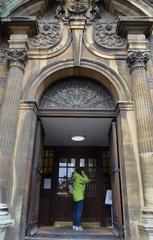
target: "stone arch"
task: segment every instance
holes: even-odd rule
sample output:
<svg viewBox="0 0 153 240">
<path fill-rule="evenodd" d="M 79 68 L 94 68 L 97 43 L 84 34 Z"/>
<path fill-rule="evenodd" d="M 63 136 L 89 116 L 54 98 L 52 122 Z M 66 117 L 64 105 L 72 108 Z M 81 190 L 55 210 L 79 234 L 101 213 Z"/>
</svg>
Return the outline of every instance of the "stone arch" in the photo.
<svg viewBox="0 0 153 240">
<path fill-rule="evenodd" d="M 24 0 L 16 1 L 9 0 L 5 2 L 4 2 L 2 7 L 1 14 L 2 17 L 15 16 L 28 16 L 32 15 L 39 16 L 43 16 L 52 6 L 51 4 L 49 7 L 48 1 L 42 0 L 34 1 L 36 0 L 32 0 L 22 1 Z M 152 16 L 153 12 L 152 6 L 151 3 L 150 3 L 145 0 L 141 0 L 137 1 L 133 0 L 119 0 L 121 1 L 115 0 L 111 0 L 113 1 L 105 1 L 104 6 L 105 4 L 107 9 L 109 12 L 109 8 L 112 9 L 114 5 L 115 6 L 117 2 L 121 3 L 121 9 L 117 9 L 120 11 L 118 12 L 123 12 L 124 6 L 127 7 L 128 11 L 129 11 L 129 15 L 133 14 L 140 15 Z M 131 10 L 133 7 L 133 12 L 131 12 Z M 53 3 L 55 2 L 54 0 Z"/>
<path fill-rule="evenodd" d="M 82 60 L 81 62 L 81 66 L 79 67 L 74 67 L 73 62 L 71 61 L 53 63 L 44 67 L 35 79 L 34 78 L 32 84 L 29 84 L 25 90 L 23 97 L 24 102 L 25 101 L 32 101 L 37 102 L 38 105 L 41 98 L 41 97 L 44 92 L 51 84 L 60 79 L 65 77 L 76 76 L 89 77 L 98 81 L 103 85 L 109 90 L 116 101 L 132 101 L 130 91 L 127 85 L 122 77 L 112 69 L 110 67 L 103 63 L 97 61 L 87 60 Z"/>
</svg>

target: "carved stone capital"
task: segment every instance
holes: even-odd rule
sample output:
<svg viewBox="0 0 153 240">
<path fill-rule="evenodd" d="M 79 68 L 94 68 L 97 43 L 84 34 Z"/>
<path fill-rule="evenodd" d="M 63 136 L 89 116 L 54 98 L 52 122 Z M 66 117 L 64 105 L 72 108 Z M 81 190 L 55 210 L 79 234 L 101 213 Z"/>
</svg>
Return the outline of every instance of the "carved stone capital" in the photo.
<svg viewBox="0 0 153 240">
<path fill-rule="evenodd" d="M 150 58 L 150 54 L 148 52 L 134 51 L 129 51 L 128 54 L 127 61 L 131 72 L 134 68 L 139 67 L 145 67 L 143 68 L 147 69 L 147 63 Z"/>
<path fill-rule="evenodd" d="M 20 64 L 24 64 L 27 59 L 27 53 L 25 49 L 8 49 L 7 52 L 7 57 L 9 64 L 15 63 L 19 62 Z"/>
</svg>

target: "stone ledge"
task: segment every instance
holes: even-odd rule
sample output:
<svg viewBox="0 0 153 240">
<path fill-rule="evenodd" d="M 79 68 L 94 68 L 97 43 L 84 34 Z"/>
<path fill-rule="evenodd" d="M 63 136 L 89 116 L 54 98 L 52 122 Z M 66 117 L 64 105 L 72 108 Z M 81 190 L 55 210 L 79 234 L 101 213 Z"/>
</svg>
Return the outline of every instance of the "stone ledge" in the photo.
<svg viewBox="0 0 153 240">
<path fill-rule="evenodd" d="M 150 35 L 153 29 L 153 17 L 145 17 L 141 16 L 141 17 L 134 16 L 130 16 L 128 17 L 119 17 L 117 25 L 117 33 L 122 36 L 127 37 L 128 34 L 145 34 L 147 38 Z"/>
<path fill-rule="evenodd" d="M 6 31 L 7 28 L 9 34 L 26 34 L 30 37 L 34 35 L 38 34 L 39 30 L 37 20 L 37 18 L 32 16 L 28 17 L 21 16 L 19 17 L 2 18 L 1 20 L 1 24 L 4 30 Z"/>
</svg>

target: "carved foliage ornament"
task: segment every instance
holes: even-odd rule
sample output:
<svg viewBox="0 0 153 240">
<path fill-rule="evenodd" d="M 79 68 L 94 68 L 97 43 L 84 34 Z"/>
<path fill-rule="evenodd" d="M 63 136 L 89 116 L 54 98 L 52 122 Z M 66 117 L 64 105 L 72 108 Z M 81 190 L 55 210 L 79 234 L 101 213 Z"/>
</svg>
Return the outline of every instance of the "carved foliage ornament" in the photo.
<svg viewBox="0 0 153 240">
<path fill-rule="evenodd" d="M 7 52 L 7 58 L 9 63 L 18 62 L 24 63 L 27 59 L 27 53 L 25 49 L 8 49 Z"/>
<path fill-rule="evenodd" d="M 114 109 L 115 103 L 115 102 L 112 96 L 108 90 L 96 81 L 88 79 L 81 78 L 77 78 L 73 77 L 75 78 L 70 78 L 59 81 L 50 87 L 45 93 L 40 102 L 40 108 L 43 109 L 54 109 L 79 110 L 110 110 Z"/>
<path fill-rule="evenodd" d="M 117 36 L 116 30 L 117 24 L 117 20 L 107 22 L 99 20 L 94 23 L 94 39 L 96 43 L 102 47 L 109 48 L 121 48 L 126 46 L 126 40 L 120 36 L 118 34 Z"/>
<path fill-rule="evenodd" d="M 130 70 L 133 70 L 133 68 L 138 67 L 145 67 L 147 70 L 147 63 L 150 58 L 150 56 L 148 52 L 134 51 L 129 51 L 127 60 Z"/>
<path fill-rule="evenodd" d="M 29 42 L 31 46 L 43 48 L 56 46 L 55 45 L 60 41 L 60 24 L 56 21 L 38 21 L 39 29 L 39 34 L 36 36 L 30 39 L 30 42 Z"/>
</svg>

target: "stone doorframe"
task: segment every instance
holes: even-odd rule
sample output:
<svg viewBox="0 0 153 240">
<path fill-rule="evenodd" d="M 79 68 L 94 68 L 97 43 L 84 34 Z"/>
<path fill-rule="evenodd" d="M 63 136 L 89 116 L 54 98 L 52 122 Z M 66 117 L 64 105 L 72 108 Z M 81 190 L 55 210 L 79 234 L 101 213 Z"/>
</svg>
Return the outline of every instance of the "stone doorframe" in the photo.
<svg viewBox="0 0 153 240">
<path fill-rule="evenodd" d="M 118 74 L 106 65 L 99 62 L 85 61 L 81 61 L 82 68 L 73 68 L 73 64 L 71 61 L 64 63 L 58 63 L 44 68 L 36 79 L 34 79 L 30 87 L 26 89 L 23 99 L 20 104 L 20 114 L 18 123 L 17 134 L 15 145 L 15 150 L 13 160 L 14 163 L 12 177 L 12 185 L 10 191 L 10 210 L 15 222 L 14 226 L 8 230 L 6 238 L 9 239 L 24 240 L 25 235 L 28 207 L 30 187 L 32 166 L 37 120 L 39 99 L 46 88 L 54 81 L 60 78 L 68 76 L 79 75 L 93 78 L 100 81 L 104 85 L 109 88 L 117 102 L 115 111 L 116 115 L 118 140 L 121 184 L 123 207 L 123 217 L 125 226 L 124 231 L 126 240 L 132 240 L 139 239 L 138 227 L 138 223 L 140 219 L 142 204 L 139 199 L 142 199 L 142 193 L 140 171 L 137 141 L 134 106 L 130 96 L 129 90 L 124 81 Z"/>
</svg>

